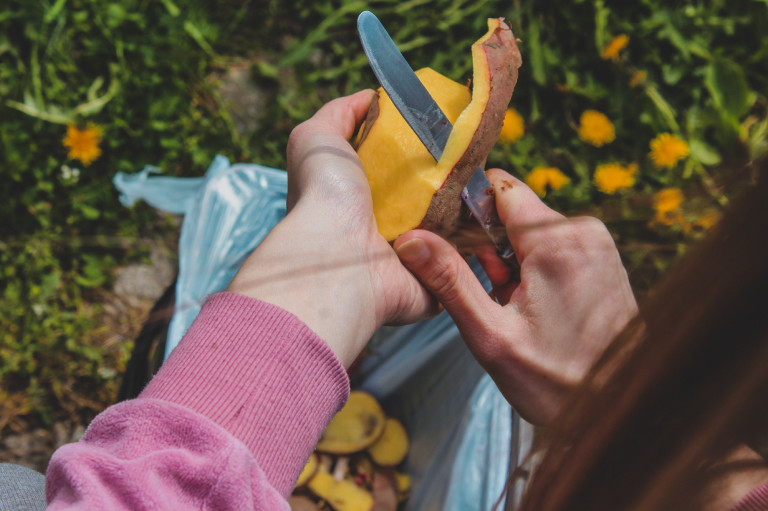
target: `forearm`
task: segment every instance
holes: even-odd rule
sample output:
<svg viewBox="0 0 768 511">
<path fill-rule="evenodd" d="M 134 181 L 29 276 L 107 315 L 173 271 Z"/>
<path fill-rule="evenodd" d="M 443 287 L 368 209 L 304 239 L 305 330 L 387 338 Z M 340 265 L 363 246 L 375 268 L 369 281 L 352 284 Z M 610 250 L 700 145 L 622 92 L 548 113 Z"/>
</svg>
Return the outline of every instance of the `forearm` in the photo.
<svg viewBox="0 0 768 511">
<path fill-rule="evenodd" d="M 88 488 L 96 499 L 119 498 L 125 488 L 135 488 L 139 476 L 153 480 L 140 486 L 147 499 L 168 495 L 177 499 L 214 497 L 221 485 L 237 487 L 236 495 L 269 495 L 286 497 L 329 419 L 344 403 L 350 389 L 346 373 L 336 357 L 319 337 L 291 314 L 272 305 L 231 293 L 222 293 L 211 297 L 178 347 L 138 399 L 112 407 L 96 419 L 81 442 L 61 449 L 52 459 L 48 484 L 49 498 L 65 503 L 74 492 L 78 499 L 88 497 L 75 488 Z M 200 478 L 178 484 L 201 467 Z M 238 466 L 245 472 L 232 471 L 230 464 Z M 208 486 L 210 496 L 200 491 Z"/>
<path fill-rule="evenodd" d="M 348 233 L 326 226 L 330 213 L 321 209 L 299 205 L 281 222 L 270 233 L 262 243 L 246 260 L 227 290 L 270 303 L 290 312 L 298 317 L 325 341 L 346 367 L 352 363 L 376 329 L 373 291 L 369 283 L 367 263 L 363 255 L 349 246 L 348 240 L 358 233 Z M 307 250 L 312 246 L 323 247 L 323 250 Z M 363 304 L 372 304 L 366 309 L 360 309 Z"/>
<path fill-rule="evenodd" d="M 287 494 L 327 423 L 346 401 L 349 390 L 349 382 L 345 371 L 331 350 L 317 335 L 290 313 L 274 306 L 232 293 L 219 293 L 210 298 L 183 340 L 140 396 L 170 401 L 200 413 L 226 429 L 248 447 L 280 491 Z"/>
</svg>

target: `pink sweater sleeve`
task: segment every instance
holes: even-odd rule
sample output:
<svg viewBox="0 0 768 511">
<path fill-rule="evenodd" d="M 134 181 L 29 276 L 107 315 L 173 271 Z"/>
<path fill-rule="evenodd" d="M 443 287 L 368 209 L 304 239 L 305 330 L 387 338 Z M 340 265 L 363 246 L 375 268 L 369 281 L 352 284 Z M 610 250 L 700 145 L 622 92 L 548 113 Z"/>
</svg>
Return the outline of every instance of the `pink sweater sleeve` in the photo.
<svg viewBox="0 0 768 511">
<path fill-rule="evenodd" d="M 765 483 L 754 489 L 741 500 L 731 511 L 763 511 L 768 510 L 768 483 Z"/>
<path fill-rule="evenodd" d="M 343 406 L 349 394 L 349 382 L 344 368 L 328 346 L 295 316 L 275 306 L 237 294 L 223 292 L 211 296 L 177 348 L 137 399 L 114 405 L 94 419 L 80 442 L 62 447 L 52 457 L 47 474 L 48 509 L 289 509 L 286 500 L 305 462 L 330 418 Z"/>
</svg>

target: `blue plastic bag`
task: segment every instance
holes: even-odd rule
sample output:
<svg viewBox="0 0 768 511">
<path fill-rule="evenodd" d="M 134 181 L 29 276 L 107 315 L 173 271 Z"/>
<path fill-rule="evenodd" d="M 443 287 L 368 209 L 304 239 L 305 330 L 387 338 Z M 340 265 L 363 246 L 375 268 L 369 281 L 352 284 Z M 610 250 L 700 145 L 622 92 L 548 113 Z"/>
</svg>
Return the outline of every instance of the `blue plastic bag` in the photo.
<svg viewBox="0 0 768 511">
<path fill-rule="evenodd" d="M 257 246 L 276 223 L 285 216 L 285 204 L 287 185 L 286 172 L 250 163 L 231 166 L 228 159 L 218 155 L 203 178 L 173 178 L 148 176 L 156 170 L 150 167 L 131 177 L 118 172 L 113 182 L 120 192 L 120 201 L 128 206 L 141 198 L 162 211 L 185 214 L 179 242 L 179 273 L 176 288 L 175 311 L 169 327 L 165 357 L 174 349 L 195 318 L 208 295 L 226 288 L 249 253 Z"/>
<path fill-rule="evenodd" d="M 424 511 L 488 511 L 503 495 L 510 467 L 519 464 L 519 455 L 530 442 L 530 427 L 521 421 L 466 348 L 452 319 L 444 313 L 437 317 L 408 326 L 382 328 L 374 335 L 359 366 L 353 387 L 369 391 L 378 398 L 387 412 L 403 422 L 411 438 L 411 448 L 403 470 L 412 477 L 412 490 L 405 509 Z M 179 275 L 177 280 L 175 309 L 168 333 L 165 357 L 173 350 L 193 321 L 208 295 L 226 288 L 244 260 L 286 213 L 287 176 L 286 172 L 254 164 L 230 164 L 226 158 L 218 155 L 203 178 L 170 178 L 157 176 L 157 169 L 149 167 L 134 175 L 117 174 L 113 182 L 121 193 L 121 202 L 129 206 L 141 198 L 161 210 L 184 215 L 179 244 Z M 475 262 L 473 268 L 481 281 L 489 288 L 486 276 Z M 498 509 L 506 509 L 503 500 Z"/>
</svg>

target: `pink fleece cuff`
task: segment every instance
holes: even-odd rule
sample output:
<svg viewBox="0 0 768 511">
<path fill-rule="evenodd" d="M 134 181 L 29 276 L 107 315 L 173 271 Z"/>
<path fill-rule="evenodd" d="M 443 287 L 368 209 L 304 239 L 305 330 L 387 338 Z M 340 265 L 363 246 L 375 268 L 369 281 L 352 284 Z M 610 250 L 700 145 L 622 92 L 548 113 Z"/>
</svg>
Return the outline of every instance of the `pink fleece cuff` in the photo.
<svg viewBox="0 0 768 511">
<path fill-rule="evenodd" d="M 219 293 L 210 296 L 189 331 L 139 397 L 165 400 L 186 407 L 216 422 L 245 444 L 263 469 L 269 482 L 285 497 L 290 493 L 300 470 L 330 419 L 345 403 L 349 394 L 349 382 L 346 371 L 328 345 L 294 315 L 276 306 L 235 293 Z"/>
</svg>

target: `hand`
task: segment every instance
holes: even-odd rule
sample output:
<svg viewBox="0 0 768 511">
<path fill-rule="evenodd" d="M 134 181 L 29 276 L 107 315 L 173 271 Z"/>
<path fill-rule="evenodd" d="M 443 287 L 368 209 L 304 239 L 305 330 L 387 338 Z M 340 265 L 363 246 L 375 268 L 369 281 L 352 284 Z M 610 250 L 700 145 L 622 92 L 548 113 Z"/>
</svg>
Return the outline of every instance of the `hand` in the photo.
<svg viewBox="0 0 768 511">
<path fill-rule="evenodd" d="M 489 297 L 464 260 L 452 245 L 430 232 L 417 230 L 404 234 L 393 244 L 401 260 L 439 301 L 453 318 L 471 352 L 492 377 L 507 399 L 523 417 L 535 424 L 546 425 L 551 423 L 571 389 L 580 382 L 597 357 L 612 339 L 637 312 L 637 305 L 613 240 L 604 225 L 594 218 L 568 219 L 544 205 L 534 192 L 523 183 L 501 170 L 491 170 L 487 174 L 494 187 L 498 212 L 521 266 L 521 282 L 510 280 L 510 271 L 489 245 L 478 251 L 478 257 L 492 283 L 498 303 Z"/>
<path fill-rule="evenodd" d="M 376 329 L 383 324 L 411 322 L 435 313 L 437 305 L 433 298 L 401 264 L 392 248 L 378 232 L 372 210 L 372 199 L 362 164 L 348 141 L 364 118 L 374 93 L 368 90 L 329 102 L 310 119 L 293 129 L 288 146 L 288 213 L 247 259 L 228 289 L 277 305 L 296 315 L 328 343 L 346 367 L 352 363 Z"/>
</svg>

